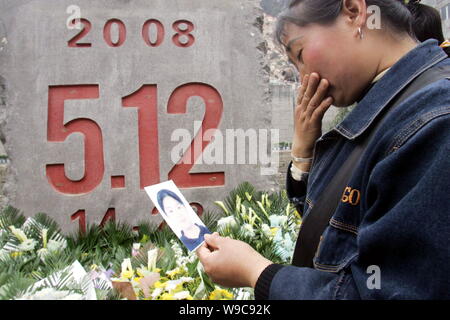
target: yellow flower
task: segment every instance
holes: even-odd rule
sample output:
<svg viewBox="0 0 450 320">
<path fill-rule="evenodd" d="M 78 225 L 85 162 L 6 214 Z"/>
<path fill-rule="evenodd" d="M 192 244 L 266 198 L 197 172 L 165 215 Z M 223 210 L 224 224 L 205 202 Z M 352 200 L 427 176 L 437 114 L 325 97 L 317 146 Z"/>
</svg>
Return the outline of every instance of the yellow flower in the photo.
<svg viewBox="0 0 450 320">
<path fill-rule="evenodd" d="M 178 267 L 174 269 L 166 272 L 166 276 L 167 274 L 170 278 L 174 278 L 175 276 L 183 274 L 185 270 L 179 267 Z"/>
<path fill-rule="evenodd" d="M 125 271 L 121 272 L 120 277 L 121 275 L 121 278 L 131 279 L 134 275 L 134 273 L 131 269 L 131 271 Z"/>
<path fill-rule="evenodd" d="M 156 288 L 165 288 L 166 284 L 166 282 L 162 282 L 159 281 L 155 282 L 153 286 Z"/>
<path fill-rule="evenodd" d="M 23 253 L 23 252 L 16 251 L 18 252 L 14 252 L 10 253 L 11 257 L 14 258 L 21 256 Z"/>
<path fill-rule="evenodd" d="M 271 228 L 270 231 L 272 236 L 274 237 L 278 231 L 280 229 L 277 227 L 273 227 L 275 228 Z"/>
<path fill-rule="evenodd" d="M 129 259 L 124 259 L 121 266 L 122 271 L 121 274 L 121 278 L 131 279 L 134 275 L 134 271 L 133 271 L 131 263 L 131 259 L 127 258 Z"/>
<path fill-rule="evenodd" d="M 94 271 L 98 269 L 98 265 L 94 264 L 93 263 L 90 267 L 90 269 Z"/>
<path fill-rule="evenodd" d="M 226 290 L 216 288 L 214 291 L 213 290 L 209 296 L 209 300 L 232 300 L 234 296 L 233 295 L 232 293 Z"/>
<path fill-rule="evenodd" d="M 160 299 L 163 300 L 175 300 L 174 296 L 172 294 L 166 293 L 164 293 L 162 294 Z"/>
<path fill-rule="evenodd" d="M 178 281 L 179 280 L 171 280 L 173 281 L 166 282 L 166 288 L 165 286 L 166 291 L 167 291 L 173 294 L 178 292 L 183 291 L 183 283 Z"/>
<path fill-rule="evenodd" d="M 136 273 L 138 276 L 138 277 L 142 277 L 141 278 L 145 276 L 144 273 L 145 271 L 143 269 L 139 268 L 137 268 Z"/>
</svg>

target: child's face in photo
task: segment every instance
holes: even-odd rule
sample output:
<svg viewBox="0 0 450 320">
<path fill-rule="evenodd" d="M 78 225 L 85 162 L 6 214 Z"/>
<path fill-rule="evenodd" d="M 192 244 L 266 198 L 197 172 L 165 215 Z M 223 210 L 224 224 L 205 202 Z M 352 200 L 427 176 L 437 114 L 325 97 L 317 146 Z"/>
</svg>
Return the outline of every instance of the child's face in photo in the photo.
<svg viewBox="0 0 450 320">
<path fill-rule="evenodd" d="M 192 226 L 192 222 L 189 218 L 189 212 L 186 207 L 175 199 L 169 196 L 166 196 L 163 201 L 164 211 L 168 217 L 170 219 L 180 226 L 181 230 Z"/>
</svg>

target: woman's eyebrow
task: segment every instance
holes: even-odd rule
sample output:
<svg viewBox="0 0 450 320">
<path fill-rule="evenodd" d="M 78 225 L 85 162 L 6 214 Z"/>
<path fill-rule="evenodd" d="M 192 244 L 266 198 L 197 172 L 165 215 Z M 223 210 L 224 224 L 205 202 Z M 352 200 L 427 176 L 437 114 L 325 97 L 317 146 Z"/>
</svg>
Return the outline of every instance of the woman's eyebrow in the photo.
<svg viewBox="0 0 450 320">
<path fill-rule="evenodd" d="M 286 47 L 287 52 L 290 52 L 291 51 L 291 47 L 293 43 L 297 41 L 304 36 L 300 36 L 296 38 L 295 38 L 290 41 L 289 42 Z"/>
</svg>

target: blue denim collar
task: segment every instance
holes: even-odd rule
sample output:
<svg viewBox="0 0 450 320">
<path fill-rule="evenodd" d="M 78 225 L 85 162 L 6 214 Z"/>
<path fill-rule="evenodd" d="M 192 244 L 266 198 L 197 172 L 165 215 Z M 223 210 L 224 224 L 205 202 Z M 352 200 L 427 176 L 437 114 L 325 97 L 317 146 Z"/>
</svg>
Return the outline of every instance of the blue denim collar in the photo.
<svg viewBox="0 0 450 320">
<path fill-rule="evenodd" d="M 382 111 L 396 95 L 419 75 L 437 63 L 448 57 L 439 46 L 436 40 L 431 39 L 420 44 L 397 62 L 368 92 L 353 111 L 339 124 L 329 133 L 336 132 L 348 139 L 352 140 L 363 134 Z"/>
</svg>

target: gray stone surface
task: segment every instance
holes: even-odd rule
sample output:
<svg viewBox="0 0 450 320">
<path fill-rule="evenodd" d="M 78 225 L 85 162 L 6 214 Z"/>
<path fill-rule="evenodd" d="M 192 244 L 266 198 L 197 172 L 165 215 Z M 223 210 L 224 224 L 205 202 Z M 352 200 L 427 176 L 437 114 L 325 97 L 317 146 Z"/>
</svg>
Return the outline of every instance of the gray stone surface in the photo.
<svg viewBox="0 0 450 320">
<path fill-rule="evenodd" d="M 294 112 L 296 96 L 295 84 L 285 83 L 271 83 L 270 85 L 272 100 L 272 123 L 273 127 L 280 130 L 280 142 L 292 142 L 294 125 Z"/>
<path fill-rule="evenodd" d="M 4 190 L 10 204 L 22 210 L 25 215 L 31 216 L 38 212 L 44 212 L 55 218 L 65 231 L 77 230 L 78 223 L 69 217 L 79 210 L 86 210 L 87 223 L 99 223 L 109 208 L 115 208 L 117 220 L 126 221 L 134 225 L 143 220 L 159 223 L 162 217 L 149 215 L 153 206 L 139 183 L 138 114 L 136 108 L 122 108 L 122 99 L 146 84 L 157 84 L 159 144 L 160 148 L 160 181 L 166 181 L 172 164 L 169 151 L 178 143 L 170 141 L 171 133 L 178 128 L 186 128 L 193 134 L 193 122 L 202 120 L 206 108 L 202 99 L 190 99 L 186 114 L 167 114 L 167 106 L 170 95 L 180 85 L 192 82 L 210 84 L 219 92 L 223 101 L 224 111 L 219 128 L 223 133 L 227 129 L 270 129 L 272 120 L 265 55 L 258 48 L 263 41 L 259 27 L 255 22 L 261 14 L 257 1 L 187 0 L 76 0 L 83 18 L 88 19 L 92 25 L 90 32 L 78 42 L 93 44 L 88 48 L 68 48 L 68 41 L 80 31 L 66 28 L 67 7 L 75 2 L 71 0 L 46 0 L 24 1 L 0 1 L 0 69 L 1 83 L 6 89 L 5 103 L 1 107 L 0 124 L 6 150 L 11 162 Z M 91 192 L 79 195 L 63 194 L 51 186 L 46 176 L 46 164 L 65 163 L 66 177 L 74 181 L 84 178 L 84 134 L 72 133 L 62 142 L 47 141 L 49 86 L 83 85 L 99 85 L 100 99 L 69 100 L 64 103 L 64 123 L 77 119 L 87 118 L 96 122 L 102 131 L 105 170 L 101 183 Z M 225 171 L 225 186 L 181 189 L 188 201 L 201 203 L 207 210 L 213 208 L 213 201 L 223 199 L 231 189 L 243 181 L 251 181 L 259 189 L 269 190 L 275 186 L 274 177 L 260 175 L 260 165 L 196 165 L 191 172 L 206 172 Z M 121 47 L 108 47 L 103 37 L 103 28 L 108 19 L 121 19 L 126 27 L 126 40 Z M 181 48 L 174 45 L 172 23 L 182 18 L 193 22 L 195 42 L 191 47 Z M 142 26 L 147 19 L 158 19 L 165 27 L 165 40 L 159 47 L 148 47 L 142 39 Z M 126 189 L 111 189 L 111 176 L 125 175 Z M 117 39 L 117 30 L 112 27 L 112 40 Z"/>
</svg>

